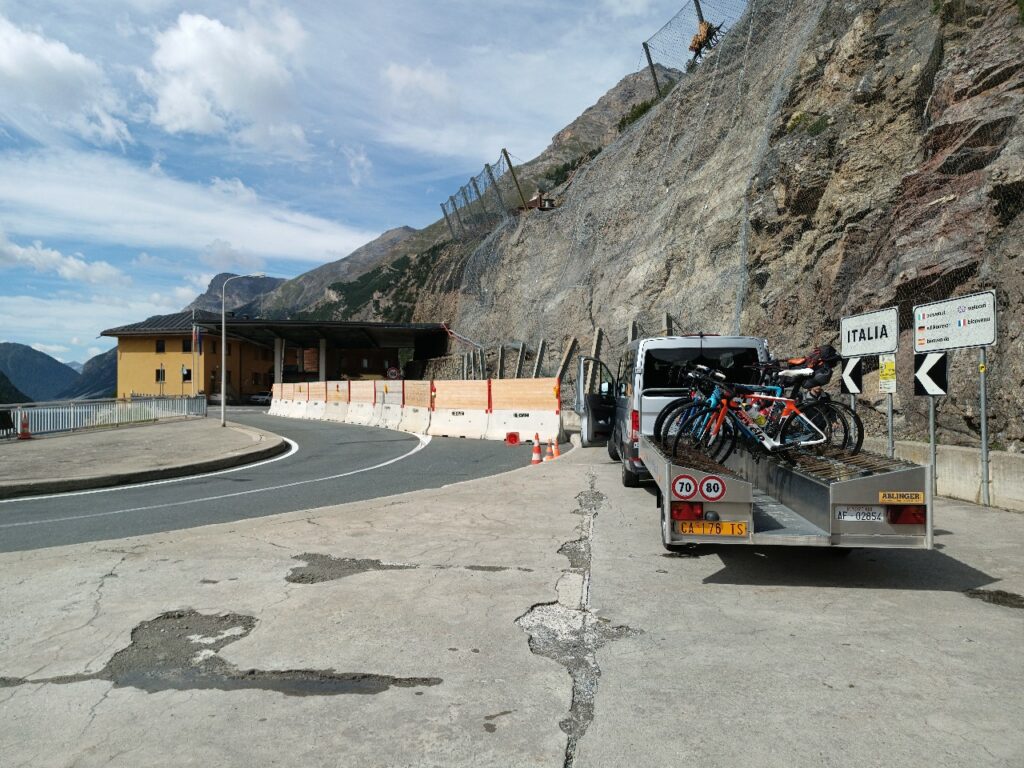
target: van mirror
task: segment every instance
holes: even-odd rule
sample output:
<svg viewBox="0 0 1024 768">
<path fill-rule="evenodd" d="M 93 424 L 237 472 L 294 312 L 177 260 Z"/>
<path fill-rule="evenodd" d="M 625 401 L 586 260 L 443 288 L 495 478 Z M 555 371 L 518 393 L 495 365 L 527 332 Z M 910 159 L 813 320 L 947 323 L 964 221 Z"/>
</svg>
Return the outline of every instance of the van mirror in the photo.
<svg viewBox="0 0 1024 768">
<path fill-rule="evenodd" d="M 605 381 L 600 382 L 600 387 L 599 391 L 601 396 L 608 396 L 610 393 L 611 386 L 609 382 Z"/>
</svg>

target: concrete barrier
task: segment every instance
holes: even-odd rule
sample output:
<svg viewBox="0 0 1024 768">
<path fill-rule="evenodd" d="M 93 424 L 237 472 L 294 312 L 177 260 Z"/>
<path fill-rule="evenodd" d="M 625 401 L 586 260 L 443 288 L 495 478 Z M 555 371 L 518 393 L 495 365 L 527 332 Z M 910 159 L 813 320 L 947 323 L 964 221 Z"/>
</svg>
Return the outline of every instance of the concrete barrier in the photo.
<svg viewBox="0 0 1024 768">
<path fill-rule="evenodd" d="M 431 417 L 431 412 L 428 408 L 406 405 L 402 410 L 402 417 L 397 428 L 401 431 L 418 434 L 428 434 Z"/>
<path fill-rule="evenodd" d="M 509 432 L 517 432 L 522 440 L 532 440 L 535 435 L 539 435 L 541 441 L 561 440 L 562 434 L 558 380 L 554 378 L 541 379 L 491 380 L 491 408 L 485 438 L 493 440 L 504 440 Z"/>
<path fill-rule="evenodd" d="M 311 400 L 307 402 L 306 412 L 303 417 L 308 419 L 323 420 L 325 415 L 325 409 L 326 403 L 321 400 Z"/>
<path fill-rule="evenodd" d="M 328 421 L 337 422 L 346 422 L 349 406 L 348 402 L 327 402 L 325 405 L 323 419 Z"/>
<path fill-rule="evenodd" d="M 957 446 L 939 445 L 936 452 L 937 465 L 936 470 L 937 491 L 939 495 L 979 503 L 982 497 L 981 484 L 982 477 L 980 449 Z M 993 506 L 1024 512 L 1024 455 L 1000 451 L 989 451 L 990 501 Z M 897 458 L 923 465 L 930 464 L 929 445 L 923 442 L 905 441 L 895 441 L 895 453 Z M 864 449 L 885 455 L 887 449 L 885 438 L 865 438 Z"/>
<path fill-rule="evenodd" d="M 401 421 L 403 412 L 404 392 L 402 381 L 389 380 L 377 383 L 377 402 L 380 407 L 380 420 L 378 425 L 384 428 L 397 430 Z"/>
<path fill-rule="evenodd" d="M 427 433 L 434 436 L 457 437 L 480 439 L 484 437 L 488 426 L 489 387 L 487 381 L 434 381 L 434 404 Z"/>
<path fill-rule="evenodd" d="M 380 419 L 380 411 L 377 407 L 375 381 L 351 381 L 349 389 L 350 400 L 348 413 L 346 419 L 347 423 L 369 426 L 376 425 Z"/>
</svg>

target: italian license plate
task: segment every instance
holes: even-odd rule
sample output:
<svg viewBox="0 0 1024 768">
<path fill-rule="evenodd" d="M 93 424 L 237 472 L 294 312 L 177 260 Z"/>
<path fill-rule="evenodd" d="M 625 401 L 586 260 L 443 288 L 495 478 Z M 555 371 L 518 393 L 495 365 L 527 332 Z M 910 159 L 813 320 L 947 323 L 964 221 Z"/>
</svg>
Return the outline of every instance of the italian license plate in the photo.
<svg viewBox="0 0 1024 768">
<path fill-rule="evenodd" d="M 747 522 L 721 521 L 715 522 L 707 521 L 676 521 L 676 532 L 683 535 L 728 536 L 747 536 Z"/>
<path fill-rule="evenodd" d="M 885 522 L 885 507 L 880 505 L 837 505 L 835 508 L 836 520 L 847 522 Z"/>
</svg>

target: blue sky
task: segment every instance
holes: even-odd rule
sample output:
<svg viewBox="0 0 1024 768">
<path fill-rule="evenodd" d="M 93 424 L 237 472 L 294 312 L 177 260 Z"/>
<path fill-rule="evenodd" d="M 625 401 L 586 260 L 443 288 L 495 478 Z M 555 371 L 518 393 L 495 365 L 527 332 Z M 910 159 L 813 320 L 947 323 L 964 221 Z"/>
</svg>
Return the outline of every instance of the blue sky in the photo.
<svg viewBox="0 0 1024 768">
<path fill-rule="evenodd" d="M 170 0 L 81 0 L 77 3 L 0 0 L 0 340 L 29 344 L 62 360 L 83 360 L 113 345 L 100 330 L 182 308 L 220 271 L 261 271 L 288 278 L 345 255 L 386 229 L 401 225 L 424 226 L 439 218 L 438 204 L 505 146 L 515 157 L 528 160 L 544 149 L 550 138 L 626 74 L 643 65 L 640 43 L 677 11 L 681 0 L 500 1 L 266 2 L 177 2 Z"/>
</svg>

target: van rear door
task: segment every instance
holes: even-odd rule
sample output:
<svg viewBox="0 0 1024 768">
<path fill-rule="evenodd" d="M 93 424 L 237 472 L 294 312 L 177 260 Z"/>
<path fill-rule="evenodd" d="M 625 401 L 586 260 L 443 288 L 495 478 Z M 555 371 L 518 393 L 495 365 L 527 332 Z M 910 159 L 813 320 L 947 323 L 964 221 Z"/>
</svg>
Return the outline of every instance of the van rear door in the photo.
<svg viewBox="0 0 1024 768">
<path fill-rule="evenodd" d="M 615 396 L 615 378 L 605 364 L 595 357 L 581 356 L 578 363 L 576 404 L 574 409 L 581 417 L 581 444 L 585 447 L 605 445 L 610 438 L 613 429 L 616 405 Z"/>
</svg>

